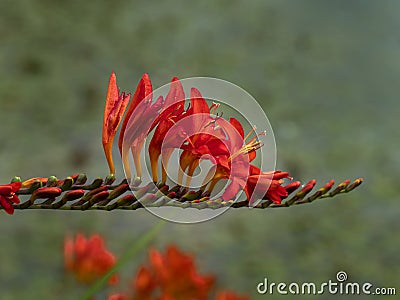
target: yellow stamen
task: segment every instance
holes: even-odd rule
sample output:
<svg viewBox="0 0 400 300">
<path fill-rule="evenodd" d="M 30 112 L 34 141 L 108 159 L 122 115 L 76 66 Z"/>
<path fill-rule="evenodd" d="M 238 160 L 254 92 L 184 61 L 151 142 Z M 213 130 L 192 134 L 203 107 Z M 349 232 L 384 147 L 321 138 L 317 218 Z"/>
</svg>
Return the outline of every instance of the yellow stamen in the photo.
<svg viewBox="0 0 400 300">
<path fill-rule="evenodd" d="M 250 137 L 253 132 L 255 132 L 256 128 L 255 124 L 245 137 L 244 140 L 245 141 Z"/>
</svg>

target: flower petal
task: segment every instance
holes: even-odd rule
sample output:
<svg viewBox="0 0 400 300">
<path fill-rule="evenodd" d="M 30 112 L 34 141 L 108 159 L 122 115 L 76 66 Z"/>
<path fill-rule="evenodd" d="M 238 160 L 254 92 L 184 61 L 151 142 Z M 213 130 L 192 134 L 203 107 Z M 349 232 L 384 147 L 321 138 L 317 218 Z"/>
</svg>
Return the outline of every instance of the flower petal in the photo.
<svg viewBox="0 0 400 300">
<path fill-rule="evenodd" d="M 152 93 L 152 86 L 151 81 L 148 74 L 146 72 L 142 77 L 139 83 L 133 96 L 127 112 L 123 121 L 120 134 L 119 137 L 118 145 L 121 155 L 122 153 L 122 145 L 125 132 L 127 125 L 132 114 L 141 101 L 142 101 Z"/>
<path fill-rule="evenodd" d="M 14 210 L 14 208 L 13 206 L 8 199 L 7 200 L 4 196 L 0 195 L 0 206 L 2 206 L 6 213 L 11 214 L 13 214 Z"/>
<path fill-rule="evenodd" d="M 9 195 L 12 191 L 12 186 L 8 185 L 0 185 L 0 195 Z"/>
<path fill-rule="evenodd" d="M 12 188 L 12 192 L 14 192 L 14 193 L 18 191 L 21 187 L 22 186 L 22 182 L 14 182 L 10 184 L 11 188 Z"/>
</svg>

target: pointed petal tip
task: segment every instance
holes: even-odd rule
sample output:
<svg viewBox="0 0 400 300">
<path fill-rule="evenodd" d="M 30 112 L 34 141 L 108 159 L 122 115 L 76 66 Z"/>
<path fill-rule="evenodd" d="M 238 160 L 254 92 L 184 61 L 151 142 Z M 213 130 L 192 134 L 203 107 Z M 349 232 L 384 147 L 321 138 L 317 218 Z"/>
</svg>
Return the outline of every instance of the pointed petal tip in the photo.
<svg viewBox="0 0 400 300">
<path fill-rule="evenodd" d="M 141 78 L 143 80 L 147 82 L 148 81 L 150 81 L 150 77 L 148 73 L 144 73 Z"/>
<path fill-rule="evenodd" d="M 113 70 L 110 75 L 109 82 L 109 86 L 114 85 L 112 86 L 116 85 L 116 74 Z"/>
<path fill-rule="evenodd" d="M 193 87 L 190 90 L 190 94 L 192 98 L 198 98 L 202 97 L 201 93 L 200 92 L 197 88 Z"/>
</svg>

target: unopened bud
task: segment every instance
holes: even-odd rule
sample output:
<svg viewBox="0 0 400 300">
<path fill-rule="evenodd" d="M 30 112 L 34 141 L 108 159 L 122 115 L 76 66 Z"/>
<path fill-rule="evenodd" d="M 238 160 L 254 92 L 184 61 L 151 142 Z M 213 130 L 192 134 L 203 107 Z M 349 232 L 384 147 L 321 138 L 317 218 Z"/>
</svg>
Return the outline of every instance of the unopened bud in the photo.
<svg viewBox="0 0 400 300">
<path fill-rule="evenodd" d="M 87 178 L 86 174 L 85 174 L 81 173 L 83 174 L 78 174 L 78 176 L 76 178 L 75 184 L 78 185 L 82 185 L 86 183 L 87 179 Z"/>
<path fill-rule="evenodd" d="M 111 200 L 116 198 L 120 196 L 129 190 L 129 185 L 127 184 L 122 184 L 120 185 L 110 192 L 108 199 Z"/>
<path fill-rule="evenodd" d="M 299 181 L 295 181 L 290 183 L 284 187 L 288 194 L 292 193 L 293 192 L 299 188 L 301 184 L 301 182 Z"/>
<path fill-rule="evenodd" d="M 105 178 L 104 183 L 105 185 L 109 185 L 113 184 L 116 179 L 115 175 L 114 174 L 110 174 Z"/>
<path fill-rule="evenodd" d="M 138 199 L 142 198 L 148 191 L 149 190 L 149 186 L 147 185 L 139 189 L 135 192 L 134 191 L 134 196 Z"/>
<path fill-rule="evenodd" d="M 76 200 L 80 198 L 85 194 L 85 190 L 81 189 L 76 189 L 78 190 L 73 190 L 66 192 L 63 198 L 64 199 L 67 201 L 71 201 Z"/>
<path fill-rule="evenodd" d="M 58 181 L 57 177 L 53 176 L 52 176 L 48 177 L 48 179 L 46 185 L 48 187 L 56 187 L 58 185 Z"/>
<path fill-rule="evenodd" d="M 362 184 L 363 180 L 363 178 L 359 178 L 355 180 L 354 181 L 354 182 L 347 187 L 346 190 L 348 192 L 349 192 L 357 187 Z"/>
<path fill-rule="evenodd" d="M 18 176 L 16 176 L 12 178 L 11 183 L 17 182 L 21 182 L 21 178 Z"/>
<path fill-rule="evenodd" d="M 117 200 L 117 206 L 126 206 L 130 205 L 136 201 L 138 200 L 131 194 L 127 194 L 129 195 L 126 195 Z"/>
<path fill-rule="evenodd" d="M 148 194 L 144 196 L 140 199 L 138 200 L 143 204 L 141 205 L 146 205 L 154 203 L 157 198 L 154 194 Z"/>
<path fill-rule="evenodd" d="M 58 196 L 62 193 L 62 190 L 60 188 L 56 187 L 43 187 L 41 188 L 37 188 L 39 189 L 35 190 L 33 194 L 32 193 L 33 198 L 38 199 L 50 198 L 54 198 Z"/>
<path fill-rule="evenodd" d="M 91 184 L 86 186 L 86 188 L 91 190 L 94 189 L 99 188 L 103 183 L 103 179 L 99 177 L 95 179 L 94 179 L 92 183 Z"/>
<path fill-rule="evenodd" d="M 331 197 L 336 195 L 340 193 L 341 191 L 345 190 L 348 185 L 350 184 L 350 180 L 345 180 L 342 182 L 329 194 Z"/>
<path fill-rule="evenodd" d="M 72 187 L 73 183 L 73 178 L 71 177 L 67 177 L 67 178 L 63 180 L 61 185 L 60 187 L 63 191 L 67 191 L 68 190 Z"/>
<path fill-rule="evenodd" d="M 101 192 L 96 194 L 91 198 L 90 203 L 93 204 L 98 203 L 98 202 L 106 200 L 109 196 L 109 192 L 107 191 L 103 191 Z"/>
<path fill-rule="evenodd" d="M 69 201 L 71 201 L 79 199 L 85 194 L 85 191 L 81 189 L 77 189 L 79 190 L 73 190 L 66 192 L 61 200 L 55 203 L 50 206 L 54 209 L 57 209 L 61 207 L 66 203 Z"/>
<path fill-rule="evenodd" d="M 334 180 L 331 180 L 327 183 L 315 193 L 306 200 L 311 201 L 312 201 L 327 193 L 332 187 L 334 183 Z"/>
</svg>

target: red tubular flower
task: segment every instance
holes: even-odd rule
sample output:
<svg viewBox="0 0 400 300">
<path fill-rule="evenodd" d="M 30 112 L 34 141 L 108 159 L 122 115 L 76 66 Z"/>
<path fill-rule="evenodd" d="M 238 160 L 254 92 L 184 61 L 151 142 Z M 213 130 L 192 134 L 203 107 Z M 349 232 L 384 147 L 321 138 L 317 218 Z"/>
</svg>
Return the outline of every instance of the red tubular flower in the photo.
<svg viewBox="0 0 400 300">
<path fill-rule="evenodd" d="M 107 250 L 104 245 L 103 240 L 100 236 L 94 235 L 87 239 L 81 234 L 78 234 L 75 240 L 67 237 L 64 244 L 64 254 L 65 268 L 74 274 L 77 280 L 86 284 L 92 284 L 106 274 L 115 264 L 115 258 L 112 253 Z M 118 279 L 116 275 L 113 275 L 109 281 L 110 285 L 116 283 Z"/>
<path fill-rule="evenodd" d="M 259 199 L 267 199 L 279 204 L 281 203 L 282 199 L 288 197 L 288 191 L 282 186 L 283 178 L 289 178 L 289 173 L 285 172 L 278 171 L 270 172 L 263 172 L 258 168 L 254 166 L 251 166 L 250 171 L 250 175 L 248 176 L 247 183 L 244 189 L 247 196 L 247 198 L 250 202 Z"/>
<path fill-rule="evenodd" d="M 0 206 L 9 214 L 13 214 L 14 212 L 14 208 L 13 204 L 17 204 L 21 202 L 20 201 L 18 197 L 15 193 L 21 188 L 22 183 L 20 182 L 12 182 L 14 183 L 4 185 L 0 185 Z"/>
<path fill-rule="evenodd" d="M 138 85 L 128 109 L 127 113 L 123 121 L 118 143 L 119 149 L 122 156 L 122 161 L 124 165 L 127 177 L 131 179 L 131 174 L 128 160 L 129 156 L 129 149 L 131 150 L 136 168 L 137 176 L 140 177 L 142 172 L 140 160 L 140 152 L 143 146 L 146 137 L 150 131 L 154 119 L 158 116 L 159 112 L 163 106 L 164 101 L 162 97 L 158 98 L 154 104 L 152 104 L 152 86 L 148 74 L 144 74 Z"/>
<path fill-rule="evenodd" d="M 216 297 L 216 300 L 250 300 L 250 298 L 246 296 L 239 296 L 234 293 L 235 292 L 227 291 L 222 291 L 218 293 Z"/>
<path fill-rule="evenodd" d="M 161 154 L 161 150 L 163 142 L 168 143 L 164 140 L 166 135 L 172 126 L 187 114 L 184 108 L 185 104 L 185 94 L 182 85 L 177 77 L 174 77 L 170 85 L 170 90 L 165 99 L 164 108 L 152 125 L 151 130 L 156 127 L 154 134 L 149 145 L 149 153 L 152 171 L 153 181 L 158 182 L 158 160 Z M 162 164 L 162 182 L 166 183 L 166 173 L 167 165 Z M 167 163 L 170 156 L 174 148 L 170 148 L 165 155 L 164 159 Z"/>
<path fill-rule="evenodd" d="M 261 147 L 261 143 L 257 139 L 257 135 L 248 141 L 246 141 L 254 131 L 253 129 L 245 138 L 244 134 L 244 130 L 240 122 L 236 118 L 231 118 L 228 122 L 222 119 L 217 121 L 217 124 L 226 132 L 227 140 L 223 143 L 227 145 L 226 152 L 220 152 L 217 156 L 217 164 L 215 168 L 215 174 L 210 183 L 208 190 L 210 193 L 218 181 L 222 179 L 230 179 L 231 182 L 228 185 L 222 196 L 223 200 L 228 200 L 234 198 L 241 188 L 245 187 L 251 166 L 250 163 L 256 156 L 256 150 Z"/>
<path fill-rule="evenodd" d="M 228 200 L 234 197 L 238 192 L 246 183 L 246 179 L 249 173 L 249 162 L 255 158 L 255 155 L 248 155 L 251 153 L 255 153 L 255 149 L 246 144 L 242 125 L 236 118 L 230 118 L 229 123 L 223 120 L 219 120 L 218 123 L 224 130 L 227 134 L 227 142 L 229 146 L 229 151 L 226 155 L 222 155 L 219 157 L 215 175 L 209 188 L 209 192 L 217 182 L 223 178 L 228 179 L 230 177 L 231 181 L 224 193 L 222 197 L 224 200 Z"/>
<path fill-rule="evenodd" d="M 175 132 L 169 136 L 178 136 L 180 142 L 183 135 L 185 139 L 185 144 L 178 143 L 176 147 L 180 147 L 183 151 L 180 157 L 180 168 L 178 175 L 178 184 L 182 184 L 183 173 L 188 168 L 186 186 L 189 186 L 191 178 L 201 159 L 209 159 L 214 158 L 222 151 L 226 151 L 226 146 L 224 146 L 225 134 L 222 129 L 218 128 L 216 125 L 216 117 L 211 114 L 219 105 L 213 104 L 209 107 L 207 103 L 197 89 L 192 88 L 190 98 L 190 106 L 187 110 L 187 116 L 190 116 L 181 124 L 181 128 L 177 128 L 179 132 Z"/>
<path fill-rule="evenodd" d="M 125 92 L 120 93 L 116 82 L 116 76 L 114 72 L 112 72 L 109 82 L 108 90 L 106 98 L 106 103 L 104 113 L 102 142 L 106 158 L 109 166 L 110 174 L 115 174 L 115 169 L 112 157 L 112 146 L 116 132 L 120 123 L 125 110 L 130 98 L 130 94 L 125 95 Z"/>
</svg>

